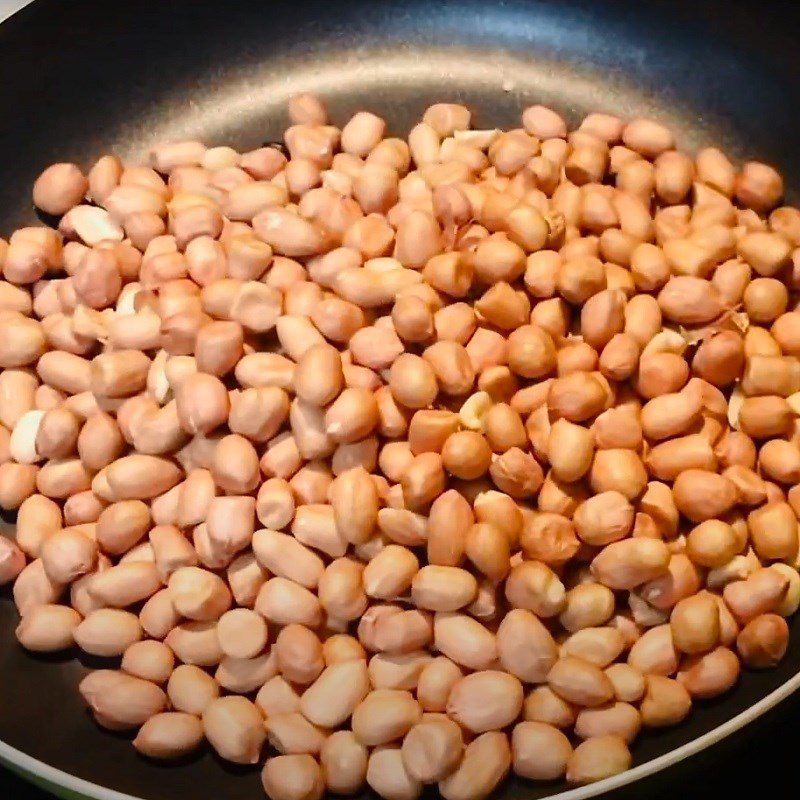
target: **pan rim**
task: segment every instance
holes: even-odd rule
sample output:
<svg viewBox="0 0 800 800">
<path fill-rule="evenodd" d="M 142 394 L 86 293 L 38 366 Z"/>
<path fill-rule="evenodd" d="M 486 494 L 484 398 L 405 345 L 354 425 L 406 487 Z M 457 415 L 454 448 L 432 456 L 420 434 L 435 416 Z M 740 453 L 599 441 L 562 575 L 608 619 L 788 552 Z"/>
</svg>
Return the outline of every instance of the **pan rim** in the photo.
<svg viewBox="0 0 800 800">
<path fill-rule="evenodd" d="M 763 698 L 735 716 L 695 739 L 617 775 L 586 785 L 549 795 L 541 800 L 585 800 L 622 787 L 657 773 L 703 751 L 751 723 L 789 697 L 800 688 L 800 671 Z M 61 788 L 93 800 L 147 800 L 139 796 L 118 791 L 73 775 L 35 758 L 0 740 L 0 761 L 21 771 L 23 778 L 28 779 L 32 776 L 56 787 Z"/>
</svg>

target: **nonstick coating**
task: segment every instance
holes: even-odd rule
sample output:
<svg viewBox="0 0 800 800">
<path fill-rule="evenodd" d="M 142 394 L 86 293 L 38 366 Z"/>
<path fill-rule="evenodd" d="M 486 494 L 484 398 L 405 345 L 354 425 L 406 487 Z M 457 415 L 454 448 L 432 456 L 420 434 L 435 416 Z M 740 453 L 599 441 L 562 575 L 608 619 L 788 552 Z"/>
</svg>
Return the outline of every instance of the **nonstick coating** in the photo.
<svg viewBox="0 0 800 800">
<path fill-rule="evenodd" d="M 368 108 L 387 117 L 391 130 L 403 134 L 430 101 L 465 101 L 474 111 L 475 125 L 515 125 L 522 107 L 537 102 L 553 105 L 575 122 L 588 110 L 654 115 L 675 127 L 681 145 L 721 144 L 736 156 L 763 158 L 785 171 L 790 187 L 800 166 L 797 113 L 800 103 L 800 76 L 794 63 L 800 14 L 794 4 L 783 4 L 770 20 L 767 4 L 714 2 L 541 2 L 453 0 L 404 0 L 390 4 L 349 0 L 301 3 L 297 0 L 128 2 L 40 0 L 0 26 L 0 234 L 36 219 L 29 200 L 31 183 L 42 168 L 54 160 L 74 160 L 88 167 L 97 155 L 113 150 L 124 157 L 140 157 L 156 140 L 191 137 L 248 148 L 279 137 L 286 124 L 285 99 L 300 89 L 325 94 L 337 124 L 357 109 Z M 138 757 L 126 738 L 99 731 L 81 705 L 75 688 L 87 665 L 73 655 L 39 658 L 24 654 L 12 637 L 17 617 L 7 591 L 0 598 L 0 740 L 44 762 L 92 782 L 149 800 L 249 799 L 261 796 L 257 770 L 227 766 L 207 752 L 179 766 L 163 766 Z M 747 675 L 729 696 L 697 707 L 688 722 L 671 730 L 643 736 L 633 751 L 638 765 L 708 732 L 766 696 L 800 670 L 800 623 L 794 620 L 791 651 L 777 670 Z M 559 784 L 534 785 L 512 779 L 500 793 L 502 798 L 543 797 L 566 788 Z"/>
</svg>

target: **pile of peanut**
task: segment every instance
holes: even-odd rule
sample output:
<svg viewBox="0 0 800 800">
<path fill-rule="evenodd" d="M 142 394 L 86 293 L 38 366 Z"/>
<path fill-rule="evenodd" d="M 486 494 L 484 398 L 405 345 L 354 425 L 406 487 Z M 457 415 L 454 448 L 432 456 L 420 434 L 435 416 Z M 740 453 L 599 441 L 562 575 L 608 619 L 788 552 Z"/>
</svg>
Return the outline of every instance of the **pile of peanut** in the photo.
<svg viewBox="0 0 800 800">
<path fill-rule="evenodd" d="M 119 660 L 119 668 L 90 672 L 79 689 L 101 727 L 136 732 L 132 745 L 150 759 L 175 759 L 207 742 L 224 760 L 263 765 L 262 782 L 271 800 L 309 800 L 371 788 L 386 800 L 414 800 L 432 783 L 446 800 L 482 800 L 510 772 L 534 780 L 598 781 L 627 769 L 639 730 L 679 724 L 699 701 L 729 692 L 744 668 L 773 667 L 787 651 L 787 617 L 797 609 L 800 487 L 800 211 L 780 204 L 784 185 L 775 169 L 754 161 L 736 167 L 717 149 L 680 153 L 670 131 L 656 121 L 589 114 L 571 134 L 560 115 L 539 105 L 524 109 L 518 130 L 472 130 L 467 107 L 433 104 L 405 140 L 387 137 L 384 119 L 359 111 L 340 129 L 330 124 L 320 99 L 294 96 L 284 143 L 245 152 L 188 141 L 155 147 L 149 166 L 129 166 L 106 154 L 85 174 L 73 163 L 52 164 L 32 187 L 35 206 L 60 218 L 57 229 L 27 226 L 0 244 L 0 507 L 18 512 L 14 539 L 0 537 L 0 583 L 14 581 L 19 643 L 37 653 L 71 648 Z"/>
</svg>

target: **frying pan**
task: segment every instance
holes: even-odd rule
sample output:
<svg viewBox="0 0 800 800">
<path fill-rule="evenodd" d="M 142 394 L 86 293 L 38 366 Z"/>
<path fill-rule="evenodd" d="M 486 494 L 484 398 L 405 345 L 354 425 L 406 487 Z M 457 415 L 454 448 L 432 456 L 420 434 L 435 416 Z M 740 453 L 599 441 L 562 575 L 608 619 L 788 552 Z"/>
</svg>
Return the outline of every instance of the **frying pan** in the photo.
<svg viewBox="0 0 800 800">
<path fill-rule="evenodd" d="M 717 143 L 737 157 L 760 158 L 776 165 L 790 180 L 800 171 L 796 109 L 800 106 L 800 76 L 794 63 L 800 8 L 785 3 L 772 20 L 761 3 L 602 0 L 547 2 L 455 0 L 405 0 L 384 4 L 376 0 L 270 0 L 135 2 L 39 0 L 0 26 L 0 232 L 36 221 L 28 191 L 39 170 L 54 160 L 73 160 L 87 166 L 103 151 L 138 159 L 158 140 L 190 137 L 248 148 L 279 138 L 287 123 L 284 100 L 299 89 L 323 93 L 337 122 L 363 107 L 384 115 L 395 133 L 405 133 L 429 103 L 439 100 L 463 101 L 474 110 L 475 125 L 515 126 L 522 107 L 538 101 L 558 108 L 574 123 L 589 109 L 628 115 L 652 115 L 674 127 L 684 148 Z M 226 765 L 206 751 L 175 766 L 164 766 L 138 757 L 126 737 L 99 731 L 81 705 L 75 686 L 87 668 L 102 665 L 73 653 L 51 657 L 25 655 L 12 638 L 16 615 L 7 590 L 0 597 L 0 760 L 63 796 L 119 800 L 242 799 L 262 796 L 257 770 Z M 671 768 L 768 711 L 800 686 L 800 621 L 794 620 L 791 651 L 776 670 L 746 675 L 729 695 L 697 706 L 689 720 L 678 728 L 644 735 L 634 748 L 635 769 L 584 789 L 510 780 L 497 796 L 509 800 L 555 796 L 567 800 L 593 796 Z"/>
</svg>

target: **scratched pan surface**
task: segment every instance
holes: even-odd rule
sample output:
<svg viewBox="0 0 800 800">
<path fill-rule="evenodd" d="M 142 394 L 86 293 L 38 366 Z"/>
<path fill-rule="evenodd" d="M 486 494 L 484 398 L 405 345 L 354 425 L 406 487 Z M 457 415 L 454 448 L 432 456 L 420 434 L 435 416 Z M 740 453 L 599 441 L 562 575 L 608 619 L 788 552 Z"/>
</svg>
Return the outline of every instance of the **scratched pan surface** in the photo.
<svg viewBox="0 0 800 800">
<path fill-rule="evenodd" d="M 391 4 L 345 0 L 305 3 L 300 0 L 130 2 L 39 0 L 0 27 L 0 234 L 35 219 L 28 200 L 30 184 L 41 169 L 53 160 L 73 160 L 88 166 L 99 153 L 141 156 L 155 140 L 191 137 L 248 148 L 278 137 L 286 124 L 285 97 L 301 89 L 324 93 L 339 124 L 360 107 L 383 113 L 394 132 L 404 133 L 430 101 L 457 100 L 472 106 L 476 125 L 515 125 L 521 108 L 536 101 L 554 105 L 574 122 L 589 109 L 656 116 L 674 126 L 684 147 L 718 142 L 738 156 L 758 157 L 776 164 L 792 179 L 800 170 L 799 132 L 800 76 L 794 63 L 800 13 L 786 3 L 771 19 L 757 3 L 689 2 L 477 2 L 473 0 L 405 0 Z M 12 640 L 16 617 L 7 592 L 0 596 L 0 760 L 62 795 L 121 800 L 243 799 L 261 796 L 257 770 L 226 766 L 207 751 L 178 766 L 165 767 L 139 758 L 125 737 L 100 732 L 82 709 L 75 688 L 87 665 L 73 655 L 37 659 L 23 653 Z M 509 781 L 500 798 L 589 797 L 609 790 L 639 793 L 645 786 L 621 787 L 635 780 L 679 783 L 699 763 L 705 773 L 726 736 L 752 737 L 754 730 L 776 735 L 773 708 L 800 684 L 800 622 L 793 622 L 793 648 L 777 670 L 746 676 L 730 695 L 697 708 L 688 722 L 673 730 L 643 736 L 634 749 L 634 771 L 585 789 Z"/>
</svg>

